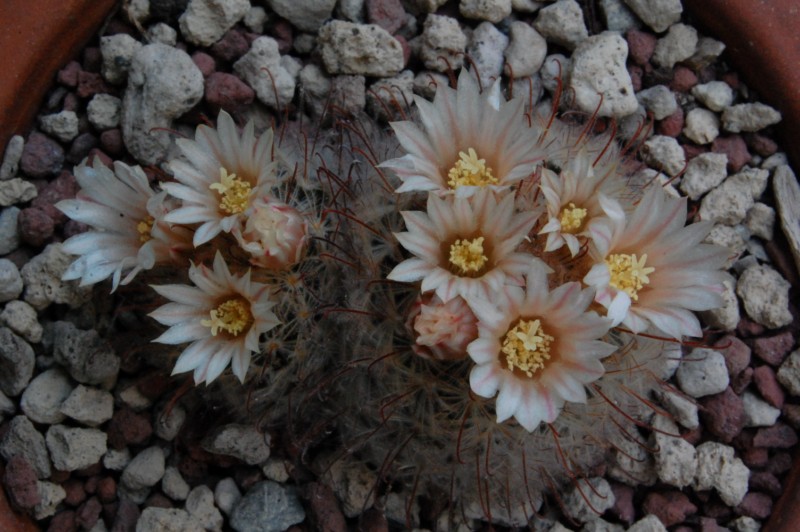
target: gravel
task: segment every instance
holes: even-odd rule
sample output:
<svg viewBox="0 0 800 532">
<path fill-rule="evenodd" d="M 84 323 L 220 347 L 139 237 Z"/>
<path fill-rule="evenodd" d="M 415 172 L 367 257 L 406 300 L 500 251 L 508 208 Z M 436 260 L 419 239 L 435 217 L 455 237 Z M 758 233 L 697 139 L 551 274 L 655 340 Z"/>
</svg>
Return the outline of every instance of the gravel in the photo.
<svg viewBox="0 0 800 532">
<path fill-rule="evenodd" d="M 584 114 L 616 118 L 629 139 L 649 112 L 655 134 L 642 133 L 640 158 L 654 169 L 645 175 L 665 180 L 688 196 L 694 217 L 716 224 L 709 240 L 730 247 L 732 270 L 724 283 L 723 308 L 702 313 L 704 321 L 717 329 L 679 363 L 674 382 L 652 399 L 674 419 L 657 415 L 649 422 L 662 431 L 619 440 L 605 471 L 564 496 L 566 511 L 588 530 L 663 530 L 686 525 L 756 531 L 782 489 L 781 461 L 797 438 L 791 415 L 800 394 L 800 352 L 796 351 L 789 286 L 793 268 L 770 242 L 782 231 L 795 257 L 800 257 L 796 179 L 768 135 L 781 114 L 749 97 L 748 89 L 716 62 L 724 46 L 682 22 L 679 0 L 600 0 L 600 14 L 612 32 L 603 32 L 577 1 L 488 0 L 459 2 L 459 10 L 435 0 L 408 3 L 386 0 L 349 1 L 271 0 L 257 7 L 244 0 L 195 0 L 182 2 L 128 2 L 123 11 L 144 28 L 146 41 L 119 16 L 101 37 L 58 74 L 58 85 L 39 115 L 39 132 L 11 139 L 0 170 L 0 300 L 0 452 L 18 484 L 2 480 L 18 503 L 46 525 L 116 530 L 191 529 L 282 530 L 324 511 L 287 484 L 313 485 L 296 471 L 283 438 L 243 425 L 202 426 L 196 394 L 177 401 L 173 384 L 153 384 L 151 368 L 164 377 L 167 356 L 114 337 L 117 331 L 144 328 L 125 308 L 136 293 L 122 293 L 120 310 L 111 310 L 89 290 L 60 280 L 69 261 L 56 243 L 79 229 L 52 206 L 76 192 L 69 168 L 86 156 L 123 158 L 129 152 L 143 164 L 158 165 L 168 152 L 172 136 L 225 109 L 235 113 L 306 110 L 316 121 L 331 102 L 354 114 L 366 107 L 381 116 L 390 97 L 411 102 L 415 94 L 431 98 L 434 83 L 447 83 L 447 69 L 460 67 L 468 53 L 485 81 L 512 73 L 526 92 L 552 97 L 559 71 L 573 108 Z M 374 503 L 375 470 L 334 464 L 320 480 L 318 493 L 339 516 L 366 522 L 373 516 L 402 527 L 407 494 L 391 492 Z M 497 523 L 523 523 L 530 515 L 498 505 Z M 415 526 L 432 528 L 432 519 L 412 510 Z M 472 506 L 465 526 L 476 526 L 484 510 Z M 557 514 L 548 516 L 554 530 L 565 529 Z M 601 520 L 587 507 L 585 497 L 604 514 Z M 655 456 L 644 448 L 660 446 Z"/>
</svg>

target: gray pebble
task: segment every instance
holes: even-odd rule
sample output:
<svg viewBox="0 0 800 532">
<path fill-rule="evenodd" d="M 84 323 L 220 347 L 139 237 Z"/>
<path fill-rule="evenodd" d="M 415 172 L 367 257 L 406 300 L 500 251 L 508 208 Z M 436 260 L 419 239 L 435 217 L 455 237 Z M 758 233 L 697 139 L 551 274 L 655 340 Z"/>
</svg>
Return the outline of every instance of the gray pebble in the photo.
<svg viewBox="0 0 800 532">
<path fill-rule="evenodd" d="M 697 398 L 720 393 L 726 389 L 729 383 L 729 377 L 724 356 L 716 350 L 704 348 L 695 348 L 688 357 L 684 358 L 676 373 L 677 381 L 682 391 L 692 397 Z"/>
<path fill-rule="evenodd" d="M 47 430 L 46 441 L 53 464 L 60 471 L 73 471 L 86 468 L 100 462 L 107 450 L 107 434 L 99 429 L 79 428 L 72 428 L 61 425 L 53 425 Z"/>
<path fill-rule="evenodd" d="M 61 412 L 72 419 L 90 427 L 96 427 L 109 420 L 113 415 L 114 400 L 112 394 L 106 391 L 95 388 L 82 385 L 78 385 L 70 394 L 61 405 Z"/>
<path fill-rule="evenodd" d="M 35 363 L 35 355 L 33 350 L 27 342 L 13 333 L 10 329 L 3 326 L 0 330 L 0 391 L 10 397 L 16 397 L 25 390 L 33 375 Z"/>
<path fill-rule="evenodd" d="M 270 481 L 263 481 L 256 484 L 245 494 L 236 506 L 231 514 L 230 525 L 236 532 L 282 532 L 294 524 L 302 522 L 305 518 L 305 512 L 293 489 Z"/>
<path fill-rule="evenodd" d="M 23 456 L 35 471 L 39 479 L 51 477 L 51 470 L 50 459 L 43 435 L 37 431 L 29 419 L 23 415 L 18 415 L 11 420 L 5 433 L 0 440 L 0 455 L 7 461 L 17 455 Z"/>
<path fill-rule="evenodd" d="M 67 374 L 59 368 L 51 368 L 37 375 L 28 385 L 22 395 L 20 403 L 21 410 L 28 418 L 37 423 L 54 424 L 62 422 L 67 417 L 59 410 L 62 404 L 72 391 L 74 387 Z"/>
</svg>

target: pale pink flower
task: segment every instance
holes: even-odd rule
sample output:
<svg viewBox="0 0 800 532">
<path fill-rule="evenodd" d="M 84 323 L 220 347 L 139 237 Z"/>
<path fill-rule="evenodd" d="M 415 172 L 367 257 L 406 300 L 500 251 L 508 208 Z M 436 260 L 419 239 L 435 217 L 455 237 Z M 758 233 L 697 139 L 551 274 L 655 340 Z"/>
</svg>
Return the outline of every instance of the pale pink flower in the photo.
<svg viewBox="0 0 800 532">
<path fill-rule="evenodd" d="M 270 286 L 250 281 L 250 270 L 243 276 L 232 275 L 221 255 L 218 251 L 211 270 L 203 265 L 189 267 L 189 277 L 195 286 L 179 285 L 153 286 L 155 292 L 172 301 L 151 312 L 150 316 L 170 328 L 153 341 L 173 345 L 190 343 L 178 358 L 172 374 L 194 371 L 195 384 L 214 381 L 230 363 L 235 376 L 242 382 L 245 378 L 252 353 L 259 351 L 259 337 L 280 323 L 271 309 L 274 305 Z"/>
<path fill-rule="evenodd" d="M 506 284 L 523 285 L 523 275 L 532 260 L 530 255 L 516 251 L 519 244 L 525 238 L 535 222 L 535 215 L 528 212 L 515 214 L 513 193 L 504 194 L 499 203 L 493 191 L 483 188 L 470 197 L 438 197 L 432 194 L 428 197 L 427 212 L 413 211 L 402 212 L 408 231 L 395 234 L 399 242 L 415 256 L 398 264 L 386 278 L 392 280 L 406 282 L 422 281 L 421 292 L 434 291 L 444 303 L 460 295 L 466 299 L 477 296 L 488 299 L 490 294 L 498 291 Z"/>
<path fill-rule="evenodd" d="M 240 221 L 254 199 L 267 193 L 271 187 L 277 184 L 277 164 L 273 157 L 273 131 L 269 129 L 256 139 L 253 121 L 248 122 L 240 135 L 230 115 L 221 110 L 216 129 L 203 125 L 197 128 L 195 139 L 179 139 L 175 142 L 187 160 L 174 160 L 168 163 L 178 183 L 166 183 L 162 186 L 169 194 L 182 201 L 182 206 L 167 214 L 166 221 L 182 224 L 199 224 L 192 239 L 196 247 L 209 241 L 221 232 L 231 232 Z"/>
<path fill-rule="evenodd" d="M 549 252 L 554 251 L 566 245 L 573 257 L 578 254 L 581 246 L 591 235 L 591 227 L 601 219 L 606 218 L 608 210 L 621 211 L 615 200 L 624 184 L 616 173 L 596 174 L 592 164 L 595 157 L 583 148 L 567 161 L 559 173 L 544 167 L 542 172 L 540 188 L 544 197 L 547 211 L 547 221 L 538 233 L 547 235 L 545 251 Z"/>
<path fill-rule="evenodd" d="M 702 335 L 700 324 L 693 312 L 720 307 L 723 274 L 722 269 L 729 252 L 720 246 L 702 243 L 712 227 L 712 222 L 700 222 L 685 226 L 687 211 L 687 199 L 669 197 L 660 187 L 653 186 L 644 195 L 628 219 L 621 211 L 591 228 L 594 246 L 590 251 L 594 264 L 582 281 L 596 289 L 596 301 L 606 307 L 608 316 L 615 325 L 622 323 L 635 333 L 644 332 L 651 325 L 675 339 L 681 339 L 683 335 L 698 337 Z"/>
<path fill-rule="evenodd" d="M 440 360 L 459 360 L 467 356 L 466 346 L 478 336 L 477 321 L 469 306 L 463 298 L 457 296 L 445 303 L 435 294 L 428 293 L 420 295 L 411 310 L 408 321 L 410 329 L 415 338 L 412 348 L 416 354 L 425 358 Z"/>
<path fill-rule="evenodd" d="M 152 269 L 156 264 L 180 261 L 180 253 L 191 248 L 189 231 L 164 222 L 164 216 L 169 208 L 164 192 L 156 193 L 150 186 L 147 177 L 139 166 L 131 167 L 121 162 L 115 162 L 113 171 L 96 159 L 93 166 L 79 165 L 75 170 L 75 177 L 81 188 L 75 199 L 62 200 L 56 206 L 71 219 L 91 226 L 92 230 L 71 237 L 63 243 L 64 252 L 79 256 L 65 271 L 63 279 L 70 280 L 80 279 L 82 285 L 91 285 L 112 276 L 112 292 L 121 284 L 126 285 L 142 270 Z"/>
<path fill-rule="evenodd" d="M 593 300 L 593 290 L 581 290 L 580 283 L 567 283 L 550 292 L 545 267 L 540 265 L 532 268 L 528 276 L 526 289 L 510 286 L 506 287 L 503 294 L 494 294 L 495 302 L 500 298 L 499 307 L 487 300 L 472 299 L 470 303 L 478 320 L 479 338 L 469 344 L 467 351 L 476 365 L 470 372 L 470 387 L 478 396 L 490 398 L 498 394 L 495 407 L 498 424 L 513 416 L 527 431 L 534 431 L 542 422 L 551 423 L 556 419 L 566 402 L 586 403 L 587 397 L 585 386 L 604 375 L 602 359 L 615 351 L 615 347 L 600 340 L 609 330 L 610 321 L 587 309 Z"/>
<path fill-rule="evenodd" d="M 381 163 L 381 167 L 391 169 L 403 182 L 396 192 L 431 191 L 442 193 L 455 191 L 457 195 L 468 195 L 482 187 L 505 188 L 533 173 L 535 163 L 542 158 L 535 133 L 528 125 L 524 112 L 524 101 L 517 99 L 506 101 L 499 97 L 499 84 L 481 94 L 477 81 L 465 70 L 461 70 L 457 90 L 440 85 L 432 103 L 419 97 L 415 98 L 421 126 L 411 121 L 392 122 L 391 126 L 407 155 Z"/>
<path fill-rule="evenodd" d="M 298 210 L 270 196 L 263 196 L 253 200 L 243 220 L 240 228 L 234 231 L 237 241 L 242 248 L 250 254 L 250 262 L 254 265 L 274 270 L 282 270 L 291 267 L 301 259 L 308 241 L 308 223 Z"/>
</svg>

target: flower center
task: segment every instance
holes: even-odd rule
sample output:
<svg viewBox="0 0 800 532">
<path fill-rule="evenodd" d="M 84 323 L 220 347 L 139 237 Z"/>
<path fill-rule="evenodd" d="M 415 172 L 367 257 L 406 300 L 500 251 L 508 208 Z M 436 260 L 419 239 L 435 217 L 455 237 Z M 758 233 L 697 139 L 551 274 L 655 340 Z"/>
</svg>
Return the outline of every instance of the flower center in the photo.
<svg viewBox="0 0 800 532">
<path fill-rule="evenodd" d="M 485 159 L 478 159 L 476 151 L 472 148 L 468 148 L 468 155 L 463 152 L 459 152 L 459 159 L 448 172 L 448 184 L 452 190 L 462 186 L 478 186 L 483 187 L 492 184 L 498 184 L 498 179 L 492 175 L 492 169 L 486 166 Z"/>
<path fill-rule="evenodd" d="M 460 239 L 455 241 L 450 247 L 449 262 L 462 274 L 466 274 L 479 272 L 484 266 L 489 258 L 485 255 L 483 245 L 484 237 L 478 237 L 473 239 Z"/>
<path fill-rule="evenodd" d="M 233 298 L 225 301 L 215 308 L 210 311 L 210 319 L 200 321 L 202 325 L 211 329 L 212 336 L 217 336 L 220 330 L 225 332 L 235 337 L 247 329 L 253 323 L 253 317 L 251 312 L 249 303 L 242 298 Z"/>
<path fill-rule="evenodd" d="M 616 289 L 624 291 L 630 296 L 632 300 L 638 300 L 638 292 L 646 285 L 650 282 L 648 275 L 654 272 L 655 268 L 645 266 L 647 254 L 642 255 L 641 259 L 637 259 L 636 255 L 620 254 L 611 254 L 605 261 L 609 269 L 611 278 L 610 285 Z"/>
<path fill-rule="evenodd" d="M 563 208 L 560 214 L 561 231 L 567 233 L 573 234 L 579 232 L 587 215 L 587 209 L 578 207 L 576 207 L 574 203 L 570 202 L 567 207 Z"/>
<path fill-rule="evenodd" d="M 521 320 L 506 333 L 501 350 L 506 355 L 506 362 L 509 370 L 513 371 L 515 367 L 524 372 L 526 376 L 533 377 L 534 373 L 545 367 L 545 362 L 551 358 L 550 351 L 553 336 L 546 334 L 539 320 Z"/>
<path fill-rule="evenodd" d="M 239 214 L 245 211 L 249 204 L 249 197 L 252 191 L 249 183 L 233 174 L 228 174 L 226 168 L 220 168 L 220 182 L 211 184 L 209 188 L 218 192 L 221 196 L 219 206 L 220 211 L 229 214 Z"/>
<path fill-rule="evenodd" d="M 137 230 L 140 235 L 139 239 L 142 244 L 147 242 L 152 239 L 151 233 L 154 223 L 154 219 L 152 216 L 148 216 L 137 224 Z"/>
</svg>

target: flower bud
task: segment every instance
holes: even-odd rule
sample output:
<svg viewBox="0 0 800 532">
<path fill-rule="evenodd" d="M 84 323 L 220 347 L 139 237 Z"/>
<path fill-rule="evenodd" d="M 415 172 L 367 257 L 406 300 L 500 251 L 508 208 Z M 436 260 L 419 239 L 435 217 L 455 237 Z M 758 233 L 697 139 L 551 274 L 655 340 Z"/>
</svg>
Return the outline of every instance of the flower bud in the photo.
<svg viewBox="0 0 800 532">
<path fill-rule="evenodd" d="M 433 293 L 427 293 L 419 296 L 412 308 L 408 321 L 409 327 L 415 337 L 415 342 L 412 348 L 416 354 L 426 358 L 455 361 L 467 357 L 466 346 L 478 336 L 477 321 L 465 300 L 460 297 L 456 297 L 445 303 Z"/>
<path fill-rule="evenodd" d="M 304 253 L 307 241 L 307 222 L 296 209 L 271 197 L 267 196 L 255 199 L 245 215 L 243 225 L 235 235 L 240 246 L 251 255 L 251 264 L 275 270 L 287 269 L 298 262 Z"/>
</svg>

